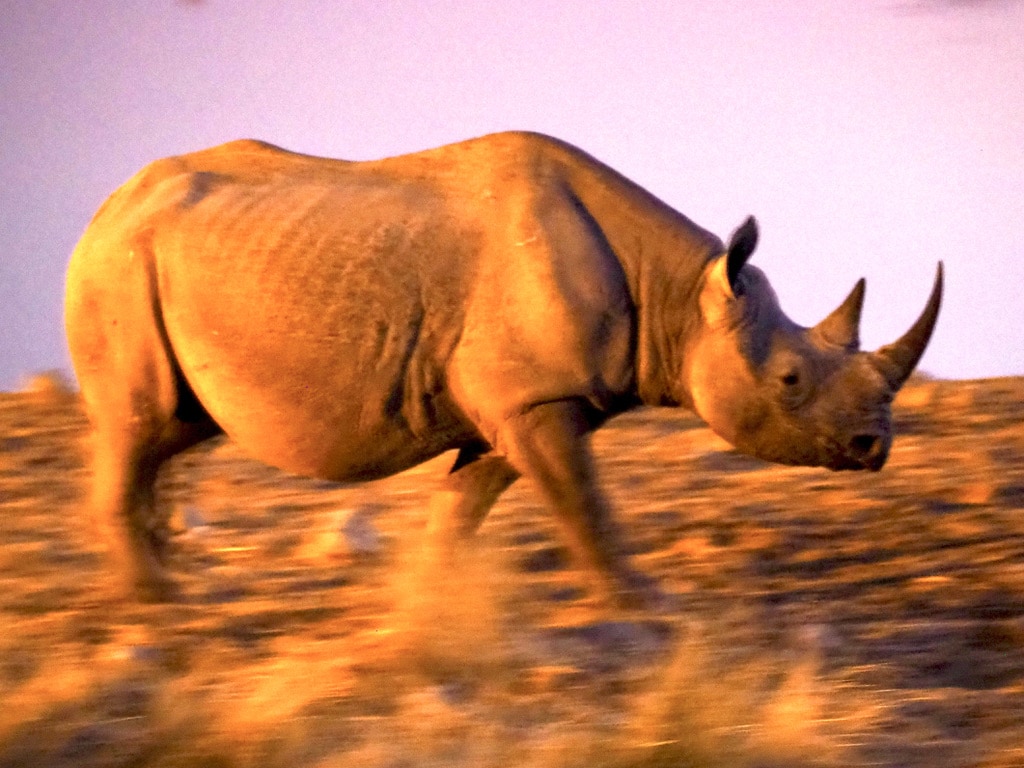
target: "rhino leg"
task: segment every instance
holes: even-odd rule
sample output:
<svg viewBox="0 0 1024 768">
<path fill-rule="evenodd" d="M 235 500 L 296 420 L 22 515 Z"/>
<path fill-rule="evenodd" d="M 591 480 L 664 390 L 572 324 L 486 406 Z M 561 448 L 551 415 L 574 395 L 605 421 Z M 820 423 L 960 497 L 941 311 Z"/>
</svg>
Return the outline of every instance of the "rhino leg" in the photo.
<svg viewBox="0 0 1024 768">
<path fill-rule="evenodd" d="M 166 529 L 155 517 L 154 484 L 159 466 L 168 458 L 219 431 L 181 377 L 165 334 L 145 242 L 128 243 L 123 248 L 87 247 L 72 260 L 66 309 L 69 347 L 93 431 L 91 507 L 100 541 L 119 576 L 126 578 L 138 597 L 149 601 L 172 598 L 173 586 L 165 571 Z"/>
<path fill-rule="evenodd" d="M 173 418 L 162 420 L 152 418 L 124 425 L 97 424 L 94 438 L 92 511 L 112 569 L 141 601 L 165 601 L 175 598 L 174 585 L 165 568 L 167 557 L 167 530 L 156 511 L 154 488 L 158 469 L 167 458 L 215 434 L 217 430 L 213 423 L 184 423 Z"/>
<path fill-rule="evenodd" d="M 450 547 L 472 535 L 502 492 L 520 476 L 503 456 L 493 454 L 483 455 L 475 448 L 462 448 L 456 462 L 440 489 L 434 493 L 430 501 L 427 533 L 429 542 L 442 551 L 448 551 Z"/>
<path fill-rule="evenodd" d="M 611 516 L 609 507 L 598 487 L 588 437 L 592 429 L 585 404 L 575 399 L 541 404 L 507 422 L 500 438 L 500 444 L 514 467 L 533 481 L 555 514 L 577 561 L 595 577 L 598 590 L 623 608 L 651 607 L 662 598 L 653 580 L 633 570 L 627 565 L 619 531 Z"/>
</svg>

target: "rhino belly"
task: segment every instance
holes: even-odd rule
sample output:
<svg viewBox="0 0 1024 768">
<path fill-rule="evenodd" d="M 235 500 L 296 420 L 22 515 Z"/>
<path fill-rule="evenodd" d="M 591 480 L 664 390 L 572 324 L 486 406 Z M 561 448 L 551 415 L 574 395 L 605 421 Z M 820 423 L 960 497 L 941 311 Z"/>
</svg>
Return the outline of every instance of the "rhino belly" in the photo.
<svg viewBox="0 0 1024 768">
<path fill-rule="evenodd" d="M 300 474 L 334 480 L 365 479 L 385 476 L 413 466 L 465 441 L 472 434 L 440 404 L 433 410 L 433 424 L 412 424 L 405 412 L 401 382 L 380 377 L 378 369 L 358 366 L 342 347 L 332 361 L 292 359 L 285 361 L 266 349 L 220 349 L 214 356 L 187 343 L 178 358 L 186 379 L 213 420 L 249 454 L 269 464 Z"/>
<path fill-rule="evenodd" d="M 249 297 L 210 295 L 198 289 L 186 301 L 179 291 L 179 301 L 162 308 L 172 352 L 189 385 L 215 422 L 248 453 L 265 462 L 299 474 L 337 480 L 378 478 L 405 469 L 477 436 L 450 403 L 437 368 L 433 337 L 426 338 L 425 330 L 431 323 L 415 300 L 400 293 L 385 298 L 339 294 L 309 304 L 292 295 L 282 303 L 269 302 L 257 291 Z"/>
</svg>

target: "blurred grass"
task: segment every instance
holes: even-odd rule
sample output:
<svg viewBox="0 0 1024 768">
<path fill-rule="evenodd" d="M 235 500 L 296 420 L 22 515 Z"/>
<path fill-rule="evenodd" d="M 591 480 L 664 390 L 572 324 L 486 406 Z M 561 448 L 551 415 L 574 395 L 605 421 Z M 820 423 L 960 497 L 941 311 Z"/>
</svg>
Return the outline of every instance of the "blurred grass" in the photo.
<svg viewBox="0 0 1024 768">
<path fill-rule="evenodd" d="M 201 533 L 181 524 L 173 565 L 189 601 L 174 606 L 138 606 L 109 600 L 83 522 L 82 418 L 75 397 L 45 382 L 0 400 L 0 766 L 179 768 L 473 766 L 640 768 L 691 766 L 760 768 L 863 765 L 1016 768 L 1024 763 L 1024 569 L 1024 440 L 1019 413 L 1024 380 L 913 381 L 894 405 L 900 432 L 887 470 L 871 476 L 771 467 L 739 458 L 685 414 L 651 410 L 614 420 L 594 440 L 603 481 L 627 529 L 638 566 L 657 576 L 684 607 L 669 616 L 619 615 L 602 610 L 564 557 L 553 525 L 525 485 L 510 488 L 472 546 L 443 561 L 419 545 L 427 493 L 445 471 L 448 458 L 366 487 L 331 486 L 291 477 L 246 460 L 230 443 L 213 445 L 177 460 L 161 481 L 167 510 L 193 504 L 203 520 Z M 380 510 L 371 522 L 380 550 L 350 551 L 335 533 L 344 510 Z"/>
</svg>

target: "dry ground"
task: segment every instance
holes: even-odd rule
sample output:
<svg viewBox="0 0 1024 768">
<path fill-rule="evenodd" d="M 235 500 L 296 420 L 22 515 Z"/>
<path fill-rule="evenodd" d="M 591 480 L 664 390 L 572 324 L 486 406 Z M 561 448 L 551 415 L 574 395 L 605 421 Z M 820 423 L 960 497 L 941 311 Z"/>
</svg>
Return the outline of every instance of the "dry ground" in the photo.
<svg viewBox="0 0 1024 768">
<path fill-rule="evenodd" d="M 897 403 L 899 433 L 889 465 L 878 475 L 776 467 L 737 455 L 685 413 L 648 409 L 614 420 L 594 439 L 604 485 L 629 533 L 635 560 L 675 598 L 663 615 L 615 615 L 593 601 L 567 560 L 551 521 L 525 483 L 514 485 L 490 515 L 472 552 L 435 570 L 418 548 L 427 495 L 452 458 L 447 456 L 399 476 L 365 486 L 337 486 L 289 477 L 248 460 L 228 443 L 215 444 L 177 459 L 162 480 L 162 497 L 176 529 L 175 565 L 186 599 L 172 606 L 140 606 L 108 598 L 83 506 L 85 425 L 76 400 L 50 387 L 0 397 L 0 766 L 201 767 L 598 766 L 1024 766 L 1024 471 L 1023 378 L 967 382 L 915 381 Z"/>
</svg>

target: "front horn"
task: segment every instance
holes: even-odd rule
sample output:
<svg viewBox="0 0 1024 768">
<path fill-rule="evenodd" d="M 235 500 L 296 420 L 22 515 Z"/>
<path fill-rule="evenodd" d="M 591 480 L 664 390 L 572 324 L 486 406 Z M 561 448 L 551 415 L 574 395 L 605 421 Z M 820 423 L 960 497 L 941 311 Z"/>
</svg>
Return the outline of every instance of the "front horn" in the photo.
<svg viewBox="0 0 1024 768">
<path fill-rule="evenodd" d="M 895 392 L 908 378 L 923 354 L 932 334 L 940 308 L 943 290 L 943 263 L 939 261 L 935 281 L 928 303 L 920 316 L 911 328 L 898 340 L 877 350 L 874 354 L 876 364 Z"/>
</svg>

